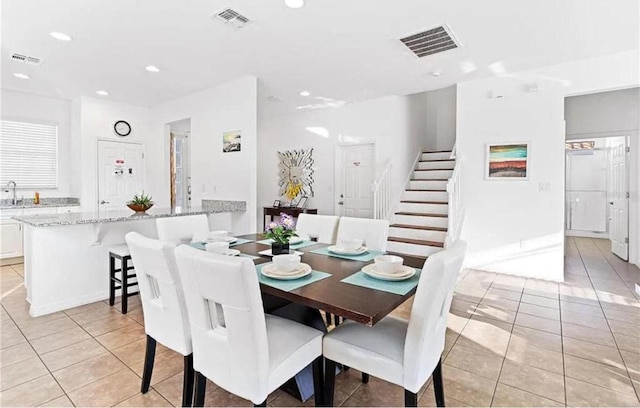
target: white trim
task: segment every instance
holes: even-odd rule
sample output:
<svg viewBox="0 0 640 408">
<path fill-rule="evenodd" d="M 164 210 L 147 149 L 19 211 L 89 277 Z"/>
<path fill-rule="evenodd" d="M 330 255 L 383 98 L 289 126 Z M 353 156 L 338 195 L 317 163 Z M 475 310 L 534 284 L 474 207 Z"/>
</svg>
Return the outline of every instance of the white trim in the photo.
<svg viewBox="0 0 640 408">
<path fill-rule="evenodd" d="M 565 236 L 576 237 L 594 238 L 605 239 L 610 239 L 609 234 L 606 232 L 589 231 L 575 230 L 565 230 Z"/>
<path fill-rule="evenodd" d="M 39 306 L 30 305 L 29 311 L 30 317 L 36 317 L 80 306 L 99 301 L 105 300 L 109 297 L 108 288 L 99 292 L 97 292 L 67 301 L 57 302 Z"/>
</svg>

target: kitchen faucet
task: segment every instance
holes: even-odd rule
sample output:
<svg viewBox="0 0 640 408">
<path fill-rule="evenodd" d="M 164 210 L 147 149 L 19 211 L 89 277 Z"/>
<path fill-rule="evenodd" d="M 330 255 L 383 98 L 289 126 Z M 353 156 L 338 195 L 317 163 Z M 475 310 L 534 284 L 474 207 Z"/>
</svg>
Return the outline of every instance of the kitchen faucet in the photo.
<svg viewBox="0 0 640 408">
<path fill-rule="evenodd" d="M 12 183 L 13 194 L 12 205 L 17 205 L 16 186 L 16 182 L 11 180 L 7 184 L 4 191 L 7 192 L 9 192 L 10 186 Z"/>
</svg>

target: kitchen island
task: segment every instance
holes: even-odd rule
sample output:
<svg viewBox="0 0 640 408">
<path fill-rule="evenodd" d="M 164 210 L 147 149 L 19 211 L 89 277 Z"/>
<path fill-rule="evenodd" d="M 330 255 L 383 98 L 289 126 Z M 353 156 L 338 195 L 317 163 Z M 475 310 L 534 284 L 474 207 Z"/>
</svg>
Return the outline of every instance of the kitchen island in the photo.
<svg viewBox="0 0 640 408">
<path fill-rule="evenodd" d="M 172 217 L 201 214 L 207 214 L 210 219 L 210 227 L 216 228 L 211 219 L 215 214 L 247 211 L 245 202 L 229 201 L 204 202 L 204 207 L 174 208 L 167 209 L 153 208 L 144 214 L 134 214 L 129 210 L 110 210 L 106 211 L 57 214 L 27 215 L 13 217 L 24 224 L 24 251 L 25 283 L 31 316 L 35 317 L 106 299 L 109 293 L 109 247 L 125 243 L 125 236 L 128 232 L 135 231 L 152 238 L 157 238 L 155 218 Z"/>
</svg>

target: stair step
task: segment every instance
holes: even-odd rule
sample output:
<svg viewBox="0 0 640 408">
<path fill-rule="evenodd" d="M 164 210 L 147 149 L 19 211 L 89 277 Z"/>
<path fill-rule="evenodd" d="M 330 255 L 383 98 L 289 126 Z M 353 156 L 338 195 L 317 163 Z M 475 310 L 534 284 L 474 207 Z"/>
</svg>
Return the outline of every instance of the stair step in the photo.
<svg viewBox="0 0 640 408">
<path fill-rule="evenodd" d="M 415 169 L 414 171 L 424 172 L 431 171 L 442 171 L 453 170 L 451 169 Z"/>
<path fill-rule="evenodd" d="M 422 152 L 423 154 L 428 153 L 452 153 L 452 151 L 450 150 L 439 150 L 435 151 L 424 151 Z"/>
<path fill-rule="evenodd" d="M 445 205 L 449 203 L 446 201 L 428 201 L 408 200 L 402 200 L 401 203 L 405 203 L 422 204 L 433 204 L 438 205 L 443 204 Z"/>
<path fill-rule="evenodd" d="M 405 191 L 416 192 L 447 192 L 447 190 L 445 189 L 412 189 L 410 188 L 405 190 Z"/>
<path fill-rule="evenodd" d="M 429 241 L 423 240 L 412 239 L 395 237 L 388 237 L 388 241 L 404 243 L 408 244 L 428 246 L 442 248 L 444 247 L 444 242 Z"/>
<path fill-rule="evenodd" d="M 391 223 L 390 228 L 403 228 L 412 229 L 425 230 L 443 232 L 447 232 L 448 228 L 444 227 L 440 227 L 424 226 L 419 225 L 399 224 L 392 224 Z"/>
<path fill-rule="evenodd" d="M 431 159 L 427 160 L 421 160 L 418 162 L 454 162 L 457 160 L 453 159 Z"/>
<path fill-rule="evenodd" d="M 421 179 L 413 178 L 409 180 L 412 181 L 444 181 L 446 182 L 450 179 Z"/>
<path fill-rule="evenodd" d="M 448 214 L 443 214 L 425 213 L 405 212 L 397 212 L 394 214 L 401 215 L 412 216 L 431 217 L 448 218 Z"/>
<path fill-rule="evenodd" d="M 421 257 L 427 257 L 433 254 L 443 250 L 442 248 L 429 246 L 420 245 L 416 245 L 408 243 L 399 242 L 391 241 L 387 241 L 387 251 L 391 253 L 395 253 L 406 255 Z"/>
<path fill-rule="evenodd" d="M 448 159 L 446 160 L 451 159 L 451 152 L 423 152 L 420 157 L 420 160 L 427 160 Z"/>
</svg>

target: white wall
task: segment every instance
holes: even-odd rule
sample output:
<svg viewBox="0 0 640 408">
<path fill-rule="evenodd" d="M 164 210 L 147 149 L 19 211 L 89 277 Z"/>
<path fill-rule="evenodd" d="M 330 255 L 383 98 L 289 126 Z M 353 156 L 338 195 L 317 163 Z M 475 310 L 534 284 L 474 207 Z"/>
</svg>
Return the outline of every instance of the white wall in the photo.
<svg viewBox="0 0 640 408">
<path fill-rule="evenodd" d="M 2 119 L 40 122 L 58 125 L 58 189 L 38 189 L 41 198 L 52 197 L 71 197 L 70 122 L 70 102 L 66 100 L 1 89 L 2 105 Z M 25 199 L 32 198 L 35 190 L 23 189 L 18 185 L 18 198 L 23 194 Z M 9 193 L 2 192 L 2 198 L 9 198 Z"/>
<path fill-rule="evenodd" d="M 404 189 L 406 179 L 418 154 L 426 144 L 426 99 L 422 93 L 405 97 L 391 96 L 368 101 L 350 104 L 343 107 L 312 110 L 301 110 L 291 114 L 268 118 L 261 118 L 259 125 L 258 152 L 258 213 L 259 226 L 263 225 L 261 207 L 272 205 L 274 200 L 280 199 L 278 188 L 278 151 L 313 148 L 314 169 L 313 182 L 314 197 L 309 198 L 307 208 L 317 208 L 320 214 L 334 214 L 336 204 L 340 192 L 335 190 L 335 165 L 337 146 L 341 144 L 375 143 L 378 170 L 383 169 L 387 163 L 392 162 L 392 184 L 396 200 Z M 326 131 L 326 137 L 311 132 L 306 128 L 318 128 Z"/>
<path fill-rule="evenodd" d="M 98 207 L 98 197 L 97 172 L 98 154 L 97 150 L 98 140 L 137 142 L 144 145 L 145 155 L 144 190 L 152 195 L 155 202 L 163 193 L 155 181 L 157 177 L 163 170 L 155 152 L 155 142 L 150 131 L 150 112 L 148 108 L 87 97 L 82 97 L 72 102 L 73 121 L 72 140 L 74 152 L 72 163 L 72 171 L 77 172 L 80 188 L 73 190 L 79 192 L 83 211 L 95 211 Z M 123 138 L 116 135 L 113 130 L 113 124 L 119 120 L 125 120 L 131 125 L 132 131 L 131 135 Z"/>
<path fill-rule="evenodd" d="M 496 77 L 457 84 L 457 150 L 462 159 L 461 185 L 462 203 L 466 217 L 461 236 L 468 242 L 467 267 L 510 274 L 556 280 L 563 280 L 564 206 L 564 148 L 563 91 L 555 81 L 540 82 L 540 92 L 528 93 L 523 90 L 524 81 L 512 78 Z M 507 181 L 484 180 L 486 143 L 522 142 L 530 142 L 529 159 L 529 181 Z M 490 93 L 496 91 L 505 95 L 502 99 L 489 98 Z M 548 186 L 548 191 L 540 192 L 540 186 Z"/>
<path fill-rule="evenodd" d="M 452 149 L 455 143 L 456 137 L 456 100 L 457 94 L 456 85 L 424 93 L 427 99 L 427 110 L 426 114 L 427 128 L 427 149 L 437 151 L 443 151 Z"/>
<path fill-rule="evenodd" d="M 247 202 L 247 213 L 230 215 L 231 220 L 219 220 L 227 228 L 238 234 L 256 232 L 256 208 L 257 116 L 257 79 L 253 77 L 244 77 L 176 100 L 153 107 L 152 125 L 153 155 L 158 159 L 152 172 L 156 180 L 155 187 L 158 191 L 157 200 L 164 206 L 168 206 L 170 201 L 169 158 L 169 130 L 168 123 L 191 118 L 190 154 L 192 195 L 192 204 L 199 206 L 202 199 L 239 200 Z M 222 153 L 222 132 L 242 130 L 242 147 L 240 152 Z"/>
</svg>

